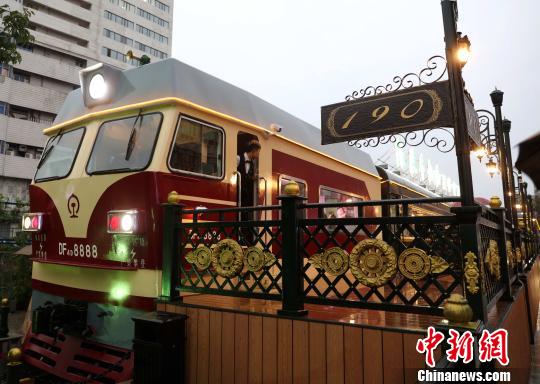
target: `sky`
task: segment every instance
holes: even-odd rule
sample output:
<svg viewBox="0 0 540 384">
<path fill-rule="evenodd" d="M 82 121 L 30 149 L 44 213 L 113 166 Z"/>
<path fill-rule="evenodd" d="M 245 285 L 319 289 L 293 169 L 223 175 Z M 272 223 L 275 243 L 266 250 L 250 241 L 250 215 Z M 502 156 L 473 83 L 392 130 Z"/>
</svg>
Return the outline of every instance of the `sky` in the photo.
<svg viewBox="0 0 540 384">
<path fill-rule="evenodd" d="M 443 29 L 441 8 L 439 0 L 308 0 L 199 0 L 195 1 L 176 1 L 174 6 L 173 57 L 253 93 L 311 124 L 320 127 L 320 107 L 342 101 L 351 92 L 370 85 L 388 84 L 394 76 L 418 71 L 424 67 L 428 58 L 434 55 L 444 55 Z M 458 29 L 470 37 L 472 54 L 463 71 L 466 87 L 473 97 L 476 109 L 493 109 L 489 95 L 496 87 L 504 92 L 503 115 L 512 121 L 511 141 L 514 162 L 518 154 L 517 144 L 540 130 L 539 124 L 535 116 L 540 106 L 540 77 L 536 72 L 540 62 L 540 2 L 532 0 L 463 0 L 458 2 L 459 14 Z M 503 195 L 500 178 L 491 178 L 474 156 L 472 162 L 475 196 Z M 440 165 L 440 171 L 458 181 L 456 159 L 454 151 L 444 155 L 432 149 L 423 147 L 416 150 Z M 366 150 L 375 161 L 386 154 L 389 147 Z"/>
</svg>

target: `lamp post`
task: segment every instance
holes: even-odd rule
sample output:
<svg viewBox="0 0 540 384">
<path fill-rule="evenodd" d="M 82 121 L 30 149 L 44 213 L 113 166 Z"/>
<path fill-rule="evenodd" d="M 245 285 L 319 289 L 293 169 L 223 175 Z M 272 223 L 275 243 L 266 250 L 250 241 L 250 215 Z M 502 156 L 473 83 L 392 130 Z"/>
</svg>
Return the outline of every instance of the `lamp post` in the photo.
<svg viewBox="0 0 540 384">
<path fill-rule="evenodd" d="M 446 50 L 446 57 L 452 107 L 453 115 L 455 124 L 454 131 L 457 161 L 462 202 L 463 206 L 470 206 L 474 205 L 474 194 L 471 169 L 470 156 L 470 146 L 465 106 L 464 93 L 464 86 L 462 76 L 462 67 L 466 63 L 469 54 L 470 42 L 467 36 L 461 37 L 461 35 L 457 30 L 457 22 L 458 14 L 456 0 L 442 0 L 441 3 L 443 19 Z"/>
<path fill-rule="evenodd" d="M 504 139 L 502 115 L 501 107 L 502 107 L 504 93 L 496 88 L 490 95 L 495 111 L 495 136 L 501 175 L 503 187 L 504 203 L 506 210 L 506 214 L 508 218 L 514 218 L 511 195 L 514 190 L 510 188 L 508 166 L 505 141 Z"/>
<path fill-rule="evenodd" d="M 511 149 L 510 139 L 511 121 L 505 118 L 502 121 L 502 125 L 504 137 L 504 141 L 505 151 L 507 158 L 507 172 L 509 184 L 510 196 L 510 202 L 511 206 L 515 207 L 516 202 L 515 189 L 515 185 L 513 175 L 513 163 Z M 512 208 L 512 221 L 517 229 L 517 212 L 515 208 Z"/>
</svg>

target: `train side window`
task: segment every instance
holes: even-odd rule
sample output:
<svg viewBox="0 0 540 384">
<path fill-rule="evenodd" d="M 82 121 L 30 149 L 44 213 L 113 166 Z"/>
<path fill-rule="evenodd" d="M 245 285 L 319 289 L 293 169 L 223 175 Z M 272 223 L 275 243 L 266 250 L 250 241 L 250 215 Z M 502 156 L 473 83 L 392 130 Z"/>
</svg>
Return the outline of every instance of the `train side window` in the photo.
<svg viewBox="0 0 540 384">
<path fill-rule="evenodd" d="M 82 127 L 63 133 L 58 134 L 50 138 L 44 150 L 37 168 L 34 181 L 38 182 L 46 180 L 59 179 L 68 176 L 71 171 L 86 129 Z"/>
<path fill-rule="evenodd" d="M 224 131 L 220 128 L 181 115 L 178 123 L 175 138 L 169 160 L 169 166 L 171 170 L 178 171 L 184 173 L 199 175 L 203 175 L 210 178 L 221 179 L 223 176 L 223 163 Z"/>
<path fill-rule="evenodd" d="M 87 165 L 87 174 L 122 172 L 126 172 L 143 170 L 149 165 L 157 139 L 158 134 L 162 121 L 163 117 L 161 113 L 148 113 L 104 122 L 100 127 Z"/>
<path fill-rule="evenodd" d="M 319 203 L 339 203 L 358 202 L 363 200 L 362 198 L 350 193 L 341 191 L 324 186 L 320 186 L 319 193 Z M 324 209 L 325 218 L 353 218 L 358 217 L 358 207 L 329 207 Z"/>
</svg>

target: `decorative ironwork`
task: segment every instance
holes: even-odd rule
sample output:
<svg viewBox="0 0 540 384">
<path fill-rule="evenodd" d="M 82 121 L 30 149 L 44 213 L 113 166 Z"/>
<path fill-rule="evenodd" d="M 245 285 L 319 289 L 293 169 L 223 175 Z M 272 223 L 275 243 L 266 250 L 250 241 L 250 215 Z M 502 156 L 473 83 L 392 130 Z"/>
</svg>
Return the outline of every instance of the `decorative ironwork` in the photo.
<svg viewBox="0 0 540 384">
<path fill-rule="evenodd" d="M 507 239 L 506 244 L 507 258 L 509 266 L 512 268 L 514 267 L 515 259 L 514 253 L 513 250 L 512 243 L 509 239 L 508 241 Z"/>
<path fill-rule="evenodd" d="M 497 143 L 495 131 L 495 123 L 496 119 L 492 112 L 482 109 L 476 110 L 478 115 L 478 119 L 480 126 L 480 130 L 481 144 L 485 149 L 487 157 L 495 157 L 499 162 L 499 157 L 497 147 Z"/>
<path fill-rule="evenodd" d="M 426 252 L 418 248 L 410 248 L 403 251 L 400 255 L 398 261 L 398 267 L 401 274 L 407 278 L 414 280 L 422 280 L 430 273 L 431 267 L 431 261 Z"/>
<path fill-rule="evenodd" d="M 371 287 L 377 287 L 383 285 L 393 278 L 397 271 L 397 257 L 393 248 L 384 241 L 377 239 L 366 239 L 361 241 L 355 246 L 351 252 L 349 261 L 352 274 L 364 285 Z"/>
<path fill-rule="evenodd" d="M 493 276 L 497 279 L 500 279 L 501 275 L 500 267 L 499 254 L 497 242 L 498 241 L 492 240 L 489 241 L 489 246 L 486 252 L 484 261 L 487 265 L 490 273 Z"/>
<path fill-rule="evenodd" d="M 446 260 L 439 256 L 437 256 L 429 255 L 431 267 L 430 273 L 433 274 L 438 274 L 442 273 L 448 269 L 450 265 L 449 264 Z"/>
<path fill-rule="evenodd" d="M 523 259 L 521 251 L 522 250 L 518 247 L 517 246 L 514 250 L 514 253 L 516 262 L 520 264 L 521 263 Z"/>
<path fill-rule="evenodd" d="M 439 55 L 431 56 L 427 61 L 426 66 L 417 73 L 408 73 L 402 76 L 395 76 L 392 81 L 392 82 L 385 85 L 373 86 L 369 86 L 353 92 L 345 97 L 345 100 L 349 101 L 396 91 L 422 85 L 433 83 L 443 78 L 447 71 L 447 65 L 445 58 Z"/>
<path fill-rule="evenodd" d="M 466 281 L 466 285 L 467 289 L 470 293 L 475 294 L 479 292 L 479 283 L 480 273 L 476 262 L 477 256 L 472 252 L 468 252 L 465 256 L 464 276 Z"/>
<path fill-rule="evenodd" d="M 426 145 L 427 147 L 434 148 L 443 153 L 447 153 L 453 150 L 455 146 L 453 130 L 450 128 L 432 128 L 432 129 L 387 135 L 358 140 L 354 140 L 347 142 L 351 146 L 355 146 L 359 148 L 377 147 L 377 146 L 389 143 L 395 143 L 398 148 L 403 148 L 406 146 L 418 146 L 422 144 Z M 443 135 L 447 135 L 447 138 L 441 138 L 436 135 L 441 132 Z"/>
<path fill-rule="evenodd" d="M 264 252 L 261 248 L 257 247 L 248 247 L 244 252 L 244 263 L 249 271 L 253 272 L 257 272 L 261 271 L 265 267 L 269 267 L 273 265 L 276 261 L 276 257 L 270 252 Z"/>
<path fill-rule="evenodd" d="M 204 271 L 210 266 L 212 259 L 212 251 L 209 247 L 205 246 L 201 246 L 188 253 L 185 258 L 188 262 L 195 265 L 200 271 Z"/>
<path fill-rule="evenodd" d="M 231 239 L 224 239 L 217 243 L 212 252 L 212 265 L 218 275 L 225 277 L 233 277 L 238 275 L 241 271 L 243 267 L 243 256 L 242 247 L 235 241 Z"/>
<path fill-rule="evenodd" d="M 347 271 L 349 267 L 349 254 L 344 250 L 338 247 L 333 247 L 326 250 L 322 253 L 315 254 L 309 258 L 309 262 L 317 268 L 325 270 L 329 274 L 333 276 L 337 276 L 341 275 Z"/>
</svg>

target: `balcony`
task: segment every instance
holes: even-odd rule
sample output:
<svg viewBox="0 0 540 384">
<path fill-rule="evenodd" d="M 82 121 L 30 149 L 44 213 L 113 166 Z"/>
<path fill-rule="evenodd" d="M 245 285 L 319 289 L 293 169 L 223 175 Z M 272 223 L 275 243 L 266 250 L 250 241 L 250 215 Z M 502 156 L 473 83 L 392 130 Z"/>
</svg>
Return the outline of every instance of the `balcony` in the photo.
<svg viewBox="0 0 540 384">
<path fill-rule="evenodd" d="M 63 0 L 34 0 L 32 1 L 43 6 L 57 10 L 67 15 L 71 15 L 75 18 L 92 23 L 96 22 L 99 14 L 87 9 L 81 7 L 75 4 L 70 3 Z"/>
<path fill-rule="evenodd" d="M 22 157 L 7 155 L 0 154 L 0 176 L 23 179 L 27 179 L 29 180 L 33 178 L 39 160 Z"/>
<path fill-rule="evenodd" d="M 47 137 L 42 132 L 42 130 L 53 124 L 47 123 L 43 123 L 9 117 L 4 115 L 0 115 L 0 140 L 37 147 L 44 147 Z"/>
<path fill-rule="evenodd" d="M 68 64 L 55 59 L 23 50 L 19 50 L 22 57 L 22 62 L 14 66 L 16 68 L 51 78 L 56 79 L 74 84 L 79 84 L 79 77 L 78 73 L 81 68 L 77 66 Z"/>
<path fill-rule="evenodd" d="M 67 93 L 57 91 L 42 87 L 31 85 L 27 83 L 14 80 L 0 75 L 0 100 L 12 104 L 40 111 L 57 114 L 67 95 Z"/>
</svg>

